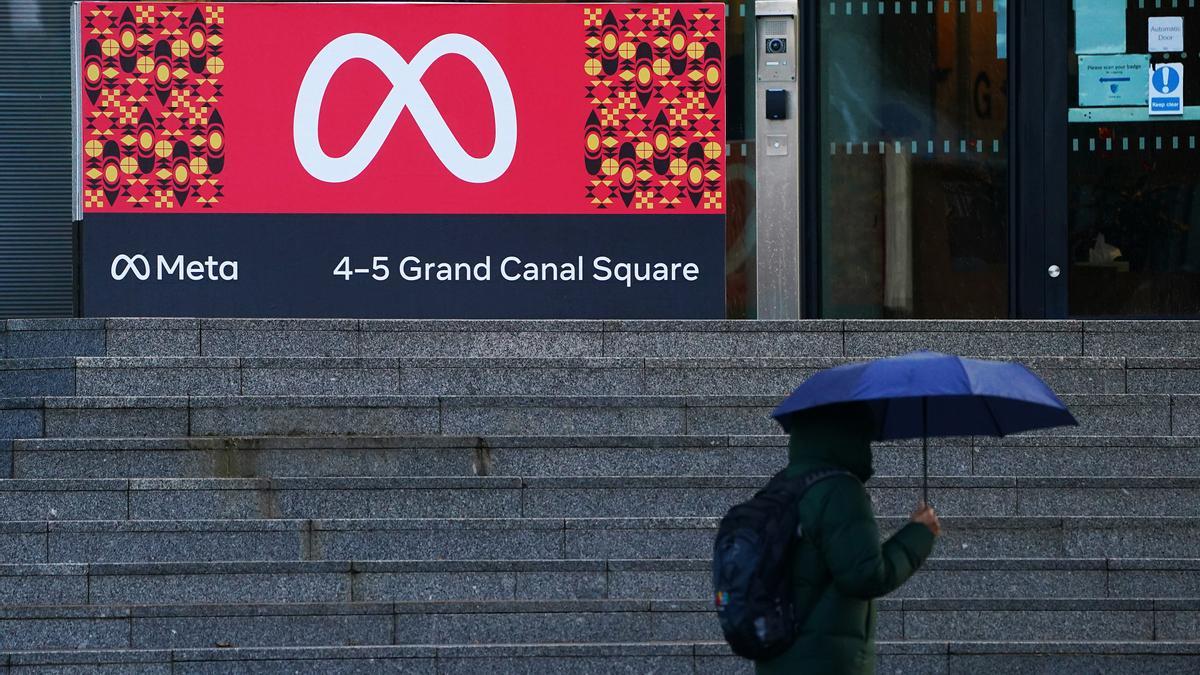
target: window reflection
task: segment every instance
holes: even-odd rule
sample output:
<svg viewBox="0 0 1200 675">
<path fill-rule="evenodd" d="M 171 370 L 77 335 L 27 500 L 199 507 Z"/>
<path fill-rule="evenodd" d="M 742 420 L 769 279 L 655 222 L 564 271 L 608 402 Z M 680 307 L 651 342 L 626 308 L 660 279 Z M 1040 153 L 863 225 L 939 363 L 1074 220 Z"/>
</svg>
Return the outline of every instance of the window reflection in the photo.
<svg viewBox="0 0 1200 675">
<path fill-rule="evenodd" d="M 821 52 L 821 203 L 822 314 L 828 317 L 987 318 L 1008 316 L 1008 233 L 1007 66 L 998 54 L 997 2 L 939 2 L 822 3 Z"/>
<path fill-rule="evenodd" d="M 1149 52 L 1147 25 L 1151 16 L 1183 16 L 1187 47 L 1199 40 L 1200 8 L 1130 3 L 1113 11 L 1098 11 L 1108 6 L 1081 5 L 1071 24 L 1071 43 L 1077 51 L 1108 51 L 1124 48 L 1117 56 L 1149 54 L 1151 65 L 1185 62 L 1184 104 L 1192 106 L 1191 112 L 1177 116 L 1151 118 L 1145 100 L 1081 104 L 1078 53 L 1069 54 L 1070 89 L 1069 138 L 1067 152 L 1068 205 L 1068 297 L 1070 314 L 1081 317 L 1147 317 L 1192 316 L 1200 312 L 1200 235 L 1192 224 L 1200 222 L 1200 165 L 1196 160 L 1200 127 L 1195 108 L 1200 90 L 1200 70 L 1185 53 Z M 1093 47 L 1097 35 L 1123 37 L 1104 48 Z M 1137 83 L 1144 96 L 1146 80 Z"/>
</svg>

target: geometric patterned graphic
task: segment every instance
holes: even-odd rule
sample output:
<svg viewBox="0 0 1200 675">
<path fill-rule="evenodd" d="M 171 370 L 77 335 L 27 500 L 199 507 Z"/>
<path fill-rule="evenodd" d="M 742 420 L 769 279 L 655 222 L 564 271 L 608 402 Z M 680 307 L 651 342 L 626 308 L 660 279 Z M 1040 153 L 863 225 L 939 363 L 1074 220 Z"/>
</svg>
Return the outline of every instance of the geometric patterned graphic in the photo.
<svg viewBox="0 0 1200 675">
<path fill-rule="evenodd" d="M 724 205 L 722 168 L 724 149 L 720 99 L 723 83 L 722 33 L 719 16 L 711 9 L 687 9 L 651 6 L 610 8 L 584 7 L 586 93 L 591 109 L 585 124 L 585 165 L 589 175 L 587 198 L 596 208 L 673 209 L 686 204 L 693 208 L 722 210 Z"/>
<path fill-rule="evenodd" d="M 93 5 L 83 11 L 83 111 L 84 209 L 95 210 L 121 203 L 147 209 L 172 209 L 191 204 L 210 209 L 223 197 L 219 177 L 225 162 L 225 130 L 218 108 L 221 96 L 223 6 L 217 5 L 154 4 Z"/>
</svg>

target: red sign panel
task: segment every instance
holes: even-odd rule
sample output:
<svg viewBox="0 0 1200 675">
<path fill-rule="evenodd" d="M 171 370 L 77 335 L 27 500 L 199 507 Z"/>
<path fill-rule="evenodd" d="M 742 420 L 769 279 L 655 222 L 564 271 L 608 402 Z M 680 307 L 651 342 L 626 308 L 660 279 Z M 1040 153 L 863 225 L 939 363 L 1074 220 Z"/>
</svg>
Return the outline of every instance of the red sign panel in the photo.
<svg viewBox="0 0 1200 675">
<path fill-rule="evenodd" d="M 719 4 L 624 5 L 320 4 L 297 3 L 145 4 L 84 2 L 80 8 L 83 213 L 100 213 L 623 214 L 724 213 L 724 6 Z"/>
</svg>

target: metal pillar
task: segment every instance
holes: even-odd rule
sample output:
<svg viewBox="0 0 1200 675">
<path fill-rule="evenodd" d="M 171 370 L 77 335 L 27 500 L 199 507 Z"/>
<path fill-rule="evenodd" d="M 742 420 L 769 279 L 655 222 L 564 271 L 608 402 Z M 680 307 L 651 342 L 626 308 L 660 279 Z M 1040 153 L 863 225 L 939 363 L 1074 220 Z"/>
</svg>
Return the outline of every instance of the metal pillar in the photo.
<svg viewBox="0 0 1200 675">
<path fill-rule="evenodd" d="M 758 319 L 796 319 L 802 317 L 800 179 L 801 156 L 799 114 L 798 63 L 800 53 L 797 0 L 755 0 L 757 50 L 755 100 L 756 106 L 757 256 L 755 297 Z"/>
</svg>

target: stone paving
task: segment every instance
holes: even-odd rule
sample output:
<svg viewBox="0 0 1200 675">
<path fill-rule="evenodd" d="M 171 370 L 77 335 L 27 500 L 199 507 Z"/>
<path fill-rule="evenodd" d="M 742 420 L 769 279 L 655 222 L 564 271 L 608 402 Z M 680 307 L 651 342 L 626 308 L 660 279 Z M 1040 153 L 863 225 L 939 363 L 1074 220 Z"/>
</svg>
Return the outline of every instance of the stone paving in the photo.
<svg viewBox="0 0 1200 675">
<path fill-rule="evenodd" d="M 574 672 L 752 672 L 724 648 L 710 607 L 708 556 L 718 517 L 784 463 L 787 447 L 767 414 L 783 394 L 813 371 L 862 358 L 925 348 L 1020 361 L 1045 378 L 1075 411 L 1081 427 L 1013 438 L 936 439 L 930 444 L 931 498 L 943 515 L 946 532 L 933 559 L 907 586 L 879 603 L 880 673 L 1045 672 L 1175 673 L 1200 667 L 1200 322 L 874 321 L 731 322 L 79 319 L 0 321 L 0 672 Z M 920 446 L 908 442 L 878 444 L 871 493 L 886 533 L 900 526 L 919 491 Z"/>
</svg>

